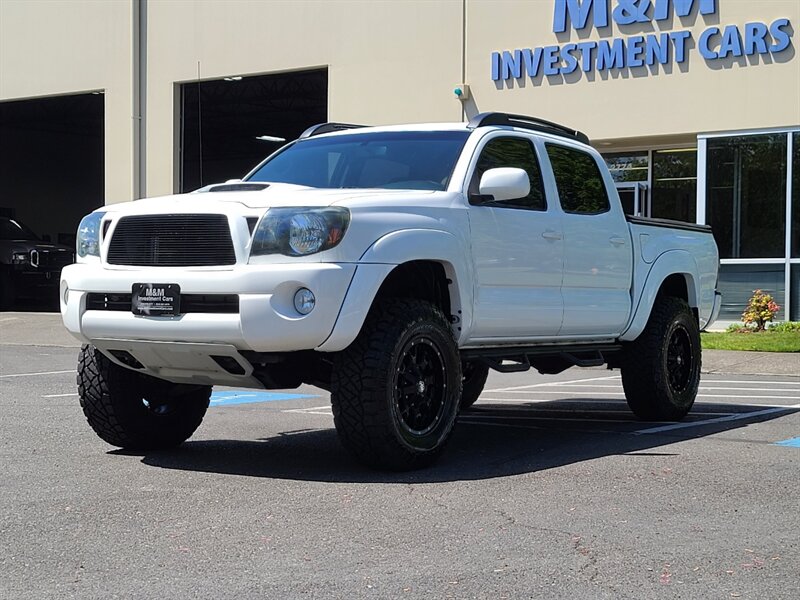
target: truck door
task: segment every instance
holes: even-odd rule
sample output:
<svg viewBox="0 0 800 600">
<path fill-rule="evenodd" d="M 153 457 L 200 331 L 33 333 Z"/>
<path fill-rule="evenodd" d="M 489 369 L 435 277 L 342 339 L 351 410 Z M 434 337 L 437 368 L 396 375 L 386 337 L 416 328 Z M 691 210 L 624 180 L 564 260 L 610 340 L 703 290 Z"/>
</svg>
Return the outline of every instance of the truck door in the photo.
<svg viewBox="0 0 800 600">
<path fill-rule="evenodd" d="M 548 142 L 544 144 L 555 182 L 562 211 L 562 224 L 564 235 L 564 273 L 562 287 L 564 314 L 560 336 L 590 335 L 595 336 L 615 336 L 621 333 L 628 320 L 631 308 L 632 252 L 629 229 L 620 204 L 615 195 L 613 204 L 609 198 L 610 176 L 606 182 L 596 156 L 570 146 Z"/>
<path fill-rule="evenodd" d="M 531 138 L 501 134 L 489 138 L 480 149 L 468 187 L 468 194 L 478 194 L 480 178 L 487 169 L 502 167 L 523 168 L 530 178 L 530 192 L 527 197 L 502 202 L 470 206 L 469 213 L 476 286 L 474 312 L 470 341 L 501 339 L 527 339 L 533 337 L 555 337 L 560 327 L 563 309 L 560 289 L 563 264 L 562 234 L 559 214 L 548 207 L 538 157 Z"/>
</svg>

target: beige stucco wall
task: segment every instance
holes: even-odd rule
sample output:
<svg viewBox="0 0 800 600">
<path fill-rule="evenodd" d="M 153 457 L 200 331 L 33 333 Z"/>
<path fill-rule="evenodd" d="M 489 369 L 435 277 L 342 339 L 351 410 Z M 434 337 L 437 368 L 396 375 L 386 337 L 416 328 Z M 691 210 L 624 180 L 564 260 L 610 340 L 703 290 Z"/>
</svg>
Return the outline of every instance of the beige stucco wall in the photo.
<svg viewBox="0 0 800 600">
<path fill-rule="evenodd" d="M 696 133 L 800 125 L 800 57 L 796 56 L 797 34 L 792 37 L 792 48 L 771 63 L 739 64 L 729 60 L 712 68 L 692 49 L 687 65 L 660 69 L 656 75 L 644 70 L 579 77 L 569 84 L 555 78 L 498 85 L 490 77 L 491 52 L 568 43 L 578 39 L 576 32 L 557 36 L 552 30 L 554 0 L 349 0 L 227 0 L 150 0 L 147 4 L 147 57 L 146 170 L 148 195 L 172 193 L 176 184 L 176 84 L 198 79 L 208 79 L 328 66 L 329 73 L 329 115 L 332 120 L 381 124 L 386 123 L 460 120 L 462 104 L 453 98 L 452 89 L 465 73 L 473 95 L 466 112 L 497 110 L 534 114 L 585 130 L 594 140 L 624 139 L 629 146 L 655 139 L 693 139 Z M 128 200 L 133 195 L 132 0 L 1 0 L 0 5 L 0 100 L 103 89 L 106 103 L 106 201 Z M 716 17 L 668 21 L 669 30 L 690 29 L 696 41 L 705 27 L 789 18 L 794 28 L 800 26 L 800 3 L 796 0 L 720 0 Z M 638 34 L 648 28 L 586 30 L 580 39 L 594 40 Z"/>
<path fill-rule="evenodd" d="M 254 2 L 231 0 L 227 2 L 151 2 L 148 7 L 148 104 L 147 151 L 148 194 L 170 193 L 175 187 L 174 132 L 174 83 L 196 80 L 200 62 L 200 78 L 213 79 L 231 75 L 250 75 L 323 66 L 329 67 L 329 119 L 346 122 L 387 123 L 461 120 L 461 106 L 451 95 L 453 84 L 461 80 L 462 5 L 461 0 L 436 2 L 325 1 L 327 0 Z"/>
<path fill-rule="evenodd" d="M 132 117 L 132 8 L 129 0 L 0 0 L 0 100 L 6 100 L 79 93 L 103 90 L 105 102 L 105 188 L 107 201 L 129 200 L 132 196 L 133 132 Z"/>
</svg>

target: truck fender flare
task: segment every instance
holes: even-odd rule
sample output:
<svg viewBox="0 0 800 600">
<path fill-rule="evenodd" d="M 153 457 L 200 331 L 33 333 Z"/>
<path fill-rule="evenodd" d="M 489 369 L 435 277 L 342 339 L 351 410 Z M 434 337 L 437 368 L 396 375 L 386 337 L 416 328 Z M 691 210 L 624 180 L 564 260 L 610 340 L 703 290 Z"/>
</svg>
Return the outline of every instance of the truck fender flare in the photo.
<svg viewBox="0 0 800 600">
<path fill-rule="evenodd" d="M 468 245 L 453 234 L 442 230 L 422 229 L 413 229 L 391 232 L 378 239 L 364 252 L 360 259 L 331 334 L 316 350 L 326 352 L 340 351 L 349 346 L 356 338 L 362 327 L 376 295 L 386 278 L 397 266 L 413 261 L 427 261 L 441 264 L 450 283 L 449 290 L 452 314 L 459 316 L 459 322 L 454 324 L 454 332 L 458 341 L 465 337 L 472 320 L 473 281 L 469 263 L 470 254 Z"/>
<path fill-rule="evenodd" d="M 654 261 L 640 287 L 643 291 L 638 300 L 634 298 L 635 311 L 626 329 L 620 337 L 620 341 L 633 341 L 640 335 L 646 326 L 659 291 L 665 280 L 672 275 L 681 275 L 685 278 L 689 306 L 695 308 L 700 306 L 699 288 L 697 284 L 700 280 L 698 268 L 694 257 L 688 252 L 684 250 L 672 250 L 663 253 Z"/>
</svg>

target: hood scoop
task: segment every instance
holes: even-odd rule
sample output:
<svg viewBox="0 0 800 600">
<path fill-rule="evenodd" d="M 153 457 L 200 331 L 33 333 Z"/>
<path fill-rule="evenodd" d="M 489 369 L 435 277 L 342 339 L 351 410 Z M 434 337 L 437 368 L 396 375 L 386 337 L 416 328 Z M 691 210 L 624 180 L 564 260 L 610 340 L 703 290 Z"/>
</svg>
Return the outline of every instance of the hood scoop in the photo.
<svg viewBox="0 0 800 600">
<path fill-rule="evenodd" d="M 239 182 L 235 183 L 227 183 L 210 186 L 206 191 L 209 192 L 229 192 L 260 191 L 269 187 L 269 183 L 262 183 Z"/>
</svg>

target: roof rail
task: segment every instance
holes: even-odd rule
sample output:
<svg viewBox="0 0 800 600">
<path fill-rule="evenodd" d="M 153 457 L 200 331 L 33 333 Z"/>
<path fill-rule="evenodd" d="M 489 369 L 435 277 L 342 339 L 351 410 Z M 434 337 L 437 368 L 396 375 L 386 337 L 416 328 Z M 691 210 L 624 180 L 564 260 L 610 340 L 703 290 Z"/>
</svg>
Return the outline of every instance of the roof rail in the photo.
<svg viewBox="0 0 800 600">
<path fill-rule="evenodd" d="M 303 139 L 318 135 L 338 131 L 366 127 L 365 125 L 329 122 L 327 123 L 323 123 L 312 126 L 305 130 L 297 139 Z"/>
<path fill-rule="evenodd" d="M 535 117 L 497 112 L 485 112 L 477 115 L 469 120 L 468 127 L 472 129 L 483 126 L 496 125 L 501 125 L 510 126 L 528 129 L 565 137 L 579 141 L 588 145 L 590 143 L 587 135 L 582 132 L 559 124 Z"/>
</svg>

